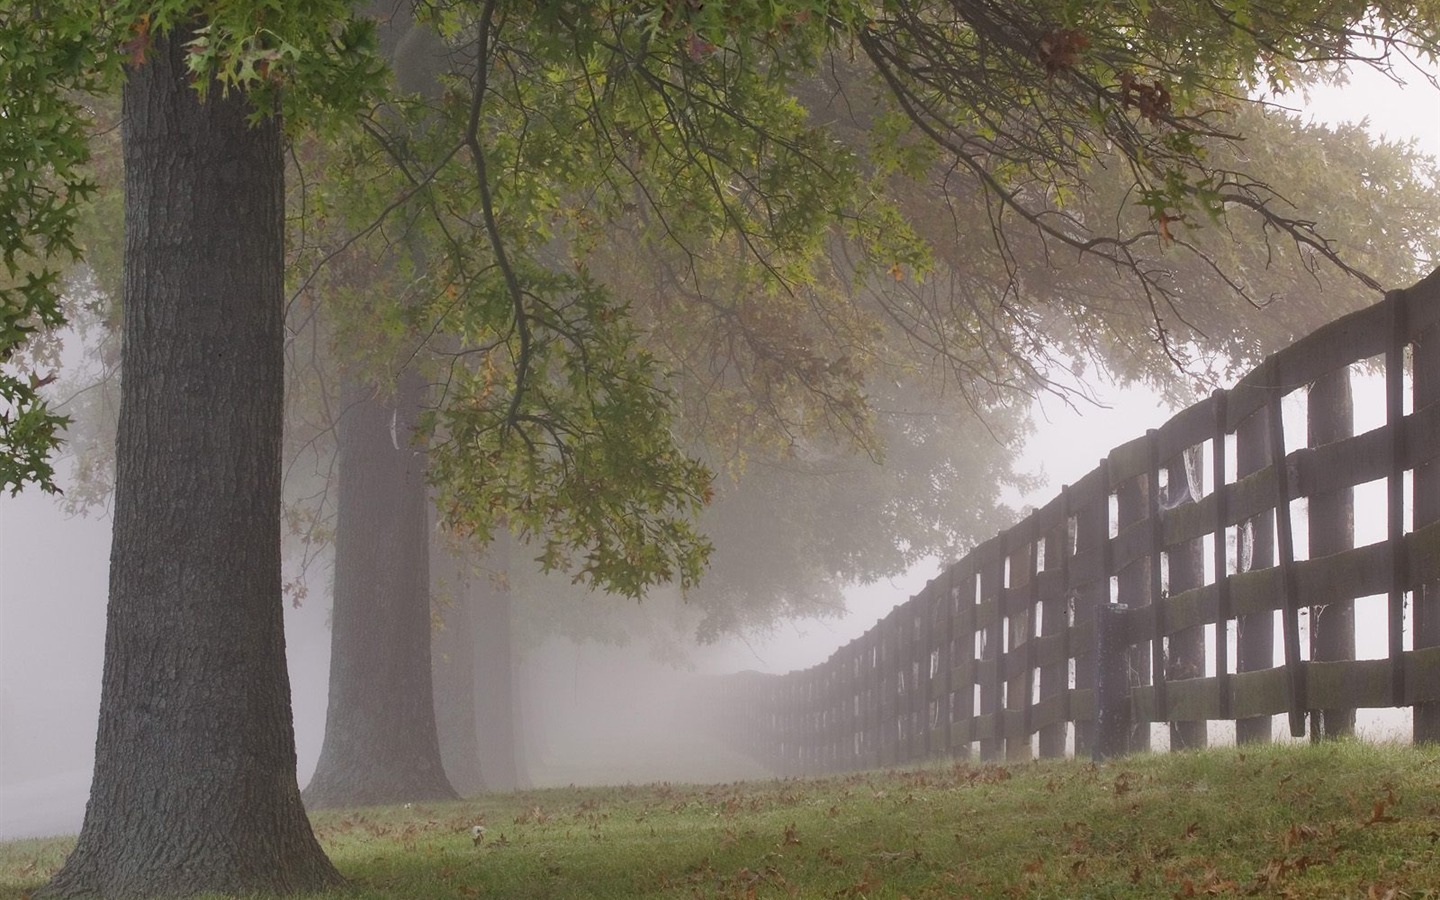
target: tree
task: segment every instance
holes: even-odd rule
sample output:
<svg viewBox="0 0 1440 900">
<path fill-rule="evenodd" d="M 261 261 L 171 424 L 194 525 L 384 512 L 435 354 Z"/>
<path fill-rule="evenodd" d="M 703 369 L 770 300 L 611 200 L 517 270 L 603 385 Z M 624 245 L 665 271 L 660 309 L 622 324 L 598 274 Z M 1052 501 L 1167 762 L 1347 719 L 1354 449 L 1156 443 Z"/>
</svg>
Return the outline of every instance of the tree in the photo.
<svg viewBox="0 0 1440 900">
<path fill-rule="evenodd" d="M 376 377 L 354 363 L 341 366 L 340 407 L 336 429 L 338 498 L 336 502 L 335 559 L 329 689 L 324 740 L 314 776 L 304 792 L 310 809 L 457 798 L 442 763 L 436 725 L 431 658 L 431 518 L 426 486 L 427 458 L 424 436 L 417 431 L 429 387 L 414 366 Z M 379 15 L 378 42 L 398 82 L 434 95 L 437 86 L 427 72 L 436 62 L 432 40 L 410 48 L 403 60 L 395 50 L 402 35 L 427 36 L 414 28 L 407 3 L 385 16 L 384 4 L 372 4 L 368 14 Z M 385 254 L 377 270 L 403 263 L 395 254 Z"/>
<path fill-rule="evenodd" d="M 58 112 L 75 116 L 52 142 L 26 145 L 42 158 L 52 151 L 61 189 L 53 192 L 46 176 L 20 182 L 27 195 L 6 199 L 5 214 L 19 218 L 20 248 L 35 239 L 66 248 L 77 213 L 70 194 L 84 194 L 70 176 L 79 154 L 70 139 L 85 125 L 67 90 L 100 89 L 124 72 L 126 200 L 125 362 L 116 458 L 115 524 L 101 709 L 92 792 L 78 844 L 43 895 L 131 897 L 204 892 L 298 891 L 324 888 L 340 881 L 312 834 L 299 798 L 280 608 L 279 507 L 284 252 L 282 103 L 304 121 L 305 107 L 254 74 L 257 62 L 281 66 L 283 54 L 261 54 L 234 34 L 251 36 L 255 9 L 241 3 L 204 14 L 177 5 L 101 10 L 54 3 L 22 11 L 5 9 L 6 38 L 25 32 L 32 47 L 7 47 L 6 85 L 18 88 L 12 120 L 38 108 L 44 132 Z M 321 4 L 296 17 L 273 16 L 271 33 L 310 65 L 308 87 L 336 104 L 372 83 L 362 27 L 345 27 L 340 7 Z M 19 329 L 59 318 L 44 307 L 47 274 L 42 271 L 19 310 Z M 65 63 L 46 80 L 14 78 L 34 58 Z M 126 57 L 105 49 L 124 37 Z"/>
<path fill-rule="evenodd" d="M 456 798 L 441 762 L 431 693 L 430 519 L 425 487 L 426 463 L 424 447 L 413 442 L 415 419 L 421 408 L 424 385 L 416 374 L 404 374 L 389 402 L 372 387 L 348 382 L 339 423 L 338 491 L 330 691 L 325 736 L 317 769 L 304 795 L 310 809 Z"/>
<path fill-rule="evenodd" d="M 279 119 L 258 112 L 250 95 L 213 86 L 202 103 L 184 57 L 193 31 L 179 27 L 152 40 L 142 59 L 133 59 L 124 91 L 126 179 L 125 371 L 118 438 L 114 537 L 100 724 L 91 797 L 77 846 L 44 894 L 130 897 L 187 893 L 316 890 L 340 881 L 310 830 L 295 781 L 295 752 L 281 618 L 279 554 L 283 319 L 283 147 Z"/>
<path fill-rule="evenodd" d="M 525 560 L 514 558 L 511 536 L 500 533 L 477 561 L 474 548 L 451 557 L 453 578 L 445 587 L 447 600 L 437 612 L 441 622 L 435 635 L 436 706 L 442 752 L 452 780 L 463 794 L 522 789 L 531 786 L 521 740 L 521 710 L 517 695 L 517 663 L 524 643 L 516 639 L 512 614 L 535 615 L 529 603 L 516 598 L 513 585 Z M 564 612 L 574 618 L 578 611 L 571 605 Z M 574 600 L 570 591 L 562 591 L 566 600 Z"/>
</svg>

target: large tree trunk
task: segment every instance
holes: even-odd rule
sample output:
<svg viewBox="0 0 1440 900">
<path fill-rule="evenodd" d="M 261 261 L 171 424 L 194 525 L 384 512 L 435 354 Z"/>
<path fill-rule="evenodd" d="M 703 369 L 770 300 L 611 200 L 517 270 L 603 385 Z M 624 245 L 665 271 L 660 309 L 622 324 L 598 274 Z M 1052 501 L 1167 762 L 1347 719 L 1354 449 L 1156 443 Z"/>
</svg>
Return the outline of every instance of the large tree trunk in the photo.
<svg viewBox="0 0 1440 900">
<path fill-rule="evenodd" d="M 213 87 L 202 105 L 183 63 L 183 33 L 156 41 L 144 64 L 133 69 L 124 90 L 125 241 L 123 385 L 119 423 L 107 632 L 94 777 L 79 844 L 42 895 L 125 897 L 318 891 L 341 881 L 316 841 L 300 801 L 283 632 L 280 555 L 280 484 L 283 347 L 283 164 L 280 122 L 270 117 L 251 127 L 245 95 Z"/>
<path fill-rule="evenodd" d="M 326 731 L 315 775 L 304 792 L 310 808 L 369 805 L 456 798 L 441 764 L 433 705 L 429 579 L 429 526 L 425 478 L 426 454 L 413 438 L 424 390 L 423 380 L 411 372 L 401 376 L 393 399 L 381 395 L 375 387 L 348 380 L 342 392 L 342 412 L 338 427 L 339 463 L 332 646 Z"/>
</svg>

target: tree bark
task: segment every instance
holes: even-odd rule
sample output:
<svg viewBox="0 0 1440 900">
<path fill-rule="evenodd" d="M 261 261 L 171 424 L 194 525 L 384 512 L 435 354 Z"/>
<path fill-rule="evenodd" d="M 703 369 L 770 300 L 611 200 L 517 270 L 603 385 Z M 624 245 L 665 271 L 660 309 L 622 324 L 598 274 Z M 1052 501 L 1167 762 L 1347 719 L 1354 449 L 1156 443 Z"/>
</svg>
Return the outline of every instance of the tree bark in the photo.
<svg viewBox="0 0 1440 900">
<path fill-rule="evenodd" d="M 248 125 L 249 104 L 243 93 L 213 86 L 202 104 L 183 63 L 184 33 L 156 39 L 144 64 L 132 69 L 124 89 L 125 239 L 123 367 L 105 656 L 93 784 L 78 845 L 41 896 L 123 898 L 162 895 L 285 893 L 322 890 L 341 881 L 314 837 L 300 800 L 283 631 L 280 554 L 280 499 L 283 349 L 283 162 L 280 123 L 274 116 Z"/>
<path fill-rule="evenodd" d="M 342 391 L 342 415 L 338 427 L 339 463 L 332 646 L 326 730 L 315 775 L 305 791 L 305 802 L 312 808 L 456 799 L 441 762 L 435 719 L 431 658 L 431 610 L 429 588 L 429 524 L 425 478 L 426 453 L 412 440 L 425 388 L 419 376 L 408 372 L 400 377 L 393 400 L 382 396 L 374 386 L 348 379 Z"/>
</svg>

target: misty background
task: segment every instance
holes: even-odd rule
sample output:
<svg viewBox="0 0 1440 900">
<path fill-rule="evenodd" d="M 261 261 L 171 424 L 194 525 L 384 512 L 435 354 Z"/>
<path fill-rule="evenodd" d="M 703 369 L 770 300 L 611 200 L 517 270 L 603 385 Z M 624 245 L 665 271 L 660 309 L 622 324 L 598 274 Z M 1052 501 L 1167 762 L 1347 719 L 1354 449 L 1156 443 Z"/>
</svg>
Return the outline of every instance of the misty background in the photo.
<svg viewBox="0 0 1440 900">
<path fill-rule="evenodd" d="M 782 622 L 767 634 L 681 648 L 684 660 L 659 660 L 640 640 L 622 648 L 552 639 L 527 650 L 517 664 L 522 756 L 533 785 L 659 781 L 719 781 L 768 776 L 760 765 L 728 751 L 681 711 L 694 679 L 744 670 L 779 673 L 814 665 L 863 632 L 937 573 L 943 561 L 935 560 L 914 567 L 905 576 L 847 590 L 847 613 L 843 618 Z M 0 498 L 0 820 L 0 839 L 78 831 L 88 792 L 101 680 L 110 531 L 105 513 L 67 517 L 53 498 L 34 490 Z M 1037 427 L 1015 468 L 1043 476 L 1041 488 L 1009 499 L 1012 506 L 1038 505 L 1094 467 L 1110 448 L 1157 426 L 1173 413 L 1155 395 L 1141 391 L 1120 392 L 1091 375 L 1087 385 L 1096 402 L 1070 407 L 1055 399 L 1037 401 L 1032 411 Z M 301 784 L 309 780 L 318 756 L 324 725 L 330 644 L 327 569 L 311 573 L 312 595 L 301 605 L 286 604 L 286 629 Z M 1368 118 L 1372 133 L 1395 139 L 1414 138 L 1425 152 L 1440 157 L 1440 94 L 1423 83 L 1406 92 L 1368 70 L 1346 86 L 1314 89 L 1305 109 L 1317 121 L 1335 124 Z M 1356 723 L 1363 735 L 1380 738 L 1407 733 L 1408 710 L 1360 710 Z M 1383 656 L 1383 611 L 1369 617 L 1365 602 L 1357 603 L 1357 657 Z M 1384 500 L 1357 493 L 1356 539 L 1359 546 L 1383 536 Z M 1373 384 L 1356 386 L 1357 434 L 1377 424 L 1384 405 L 1366 401 Z M 1299 108 L 1302 98 L 1283 98 L 1284 105 Z"/>
</svg>

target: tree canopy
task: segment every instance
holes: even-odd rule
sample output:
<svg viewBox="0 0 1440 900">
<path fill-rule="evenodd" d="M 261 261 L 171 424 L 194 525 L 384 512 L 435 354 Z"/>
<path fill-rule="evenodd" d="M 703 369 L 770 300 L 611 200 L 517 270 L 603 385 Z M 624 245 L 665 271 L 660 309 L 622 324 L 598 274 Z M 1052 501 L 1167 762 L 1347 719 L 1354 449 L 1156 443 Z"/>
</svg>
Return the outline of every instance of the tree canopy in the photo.
<svg viewBox="0 0 1440 900">
<path fill-rule="evenodd" d="M 709 494 L 700 459 L 725 470 L 820 443 L 883 453 L 873 414 L 875 387 L 903 377 L 943 383 L 975 412 L 1004 407 L 1007 392 L 1043 389 L 1054 368 L 1099 360 L 1122 376 L 1174 387 L 1199 355 L 1242 365 L 1369 296 L 1364 280 L 1338 277 L 1348 267 L 1394 284 L 1435 256 L 1435 211 L 1424 164 L 1402 147 L 1377 148 L 1356 131 L 1332 133 L 1264 112 L 1245 92 L 1259 83 L 1293 84 L 1309 55 L 1342 58 L 1369 32 L 1394 54 L 1426 48 L 1422 6 L 1367 20 L 1354 8 L 1317 20 L 1275 9 L 1221 15 L 1209 7 L 1096 11 L 1071 5 L 780 4 L 758 11 L 711 4 L 417 4 L 439 47 L 404 38 L 386 53 L 429 53 L 428 71 L 444 88 L 424 95 L 405 83 L 347 133 L 322 113 L 358 95 L 319 91 L 321 136 L 293 126 L 296 307 L 325 309 L 335 341 L 382 373 L 418 359 L 444 389 L 430 422 L 437 441 L 436 475 L 453 525 L 482 535 L 501 517 L 542 538 L 542 557 L 630 594 L 673 576 L 693 586 L 707 546 L 685 523 Z M 256 76 L 273 89 L 303 76 L 302 47 L 263 22 L 246 45 L 241 24 L 215 31 L 241 48 L 221 78 Z M 370 77 L 364 21 L 337 19 L 328 32 L 345 70 Z M 123 53 L 141 53 L 156 20 L 121 33 Z M 930 72 L 910 73 L 923 49 L 947 75 Z M 381 276 L 375 260 L 398 251 L 403 263 Z M 380 15 L 409 17 L 407 6 L 379 3 Z M 1161 174 L 1170 205 L 1155 212 Z"/>
</svg>

